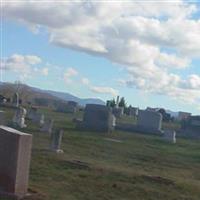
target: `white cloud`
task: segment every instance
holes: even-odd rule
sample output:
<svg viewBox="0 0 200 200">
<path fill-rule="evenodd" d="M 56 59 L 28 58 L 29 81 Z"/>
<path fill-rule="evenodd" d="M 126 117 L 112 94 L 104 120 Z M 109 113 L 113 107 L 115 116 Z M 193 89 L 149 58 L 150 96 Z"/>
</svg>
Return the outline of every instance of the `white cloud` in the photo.
<svg viewBox="0 0 200 200">
<path fill-rule="evenodd" d="M 37 57 L 39 56 L 29 55 L 23 55 L 15 54 L 9 57 L 10 58 L 5 58 L 1 60 L 1 68 L 4 70 L 15 71 L 13 72 L 29 74 L 31 71 L 32 67 L 36 65 L 37 64 L 41 63 L 41 58 Z"/>
<path fill-rule="evenodd" d="M 47 76 L 49 72 L 49 69 L 46 67 L 45 67 L 41 69 L 41 73 L 45 76 Z"/>
<path fill-rule="evenodd" d="M 111 87 L 105 86 L 107 87 L 103 86 L 94 86 L 90 81 L 88 78 L 82 77 L 81 79 L 81 83 L 86 86 L 88 87 L 88 89 L 94 93 L 103 94 L 114 96 L 117 96 L 118 95 L 118 91 L 115 89 Z"/>
<path fill-rule="evenodd" d="M 68 68 L 64 74 L 65 77 L 72 77 L 77 75 L 78 73 L 79 72 L 75 69 L 70 67 L 71 68 Z"/>
<path fill-rule="evenodd" d="M 90 82 L 88 78 L 82 78 L 81 80 L 82 84 L 87 85 L 89 85 Z"/>
<path fill-rule="evenodd" d="M 31 78 L 36 77 L 39 75 L 47 76 L 50 68 L 46 67 L 41 68 L 39 65 L 44 64 L 41 58 L 37 56 L 33 55 L 26 55 L 14 54 L 9 57 L 1 59 L 1 65 L 0 67 L 2 70 L 14 72 L 18 77 L 21 81 L 25 81 L 27 79 Z"/>
<path fill-rule="evenodd" d="M 78 71 L 75 69 L 71 67 L 69 68 L 65 71 L 65 72 L 63 76 L 65 83 L 69 84 L 70 83 L 72 82 L 71 78 L 77 76 L 78 75 Z"/>
<path fill-rule="evenodd" d="M 91 86 L 90 89 L 92 92 L 103 94 L 108 94 L 113 96 L 117 96 L 118 95 L 118 91 L 110 87 L 105 87 L 95 86 Z"/>
<path fill-rule="evenodd" d="M 200 76 L 195 74 L 191 74 L 193 75 L 190 75 L 186 83 L 186 85 L 189 87 L 187 88 L 199 90 L 200 88 Z"/>
<path fill-rule="evenodd" d="M 187 68 L 189 68 L 193 58 L 200 59 L 200 20 L 192 17 L 193 14 L 198 11 L 195 4 L 180 0 L 159 2 L 155 1 L 136 1 L 124 2 L 119 0 L 118 2 L 92 1 L 72 2 L 58 3 L 58 2 L 46 4 L 26 2 L 11 3 L 7 2 L 4 6 L 5 11 L 3 15 L 7 18 L 16 20 L 26 25 L 34 31 L 41 27 L 46 29 L 49 33 L 50 37 L 49 39 L 52 44 L 104 57 L 123 66 L 129 75 L 129 79 L 124 80 L 120 77 L 125 85 L 138 88 L 142 91 L 165 95 L 190 103 L 199 102 L 200 95 L 199 78 L 199 74 L 189 74 L 186 78 L 180 75 Z M 112 88 L 91 86 L 91 90 L 95 92 L 115 93 Z M 72 77 L 78 73 L 72 68 L 64 74 L 64 80 L 69 83 Z M 20 58 L 16 58 L 20 63 Z M 82 80 L 82 82 L 88 83 Z"/>
</svg>

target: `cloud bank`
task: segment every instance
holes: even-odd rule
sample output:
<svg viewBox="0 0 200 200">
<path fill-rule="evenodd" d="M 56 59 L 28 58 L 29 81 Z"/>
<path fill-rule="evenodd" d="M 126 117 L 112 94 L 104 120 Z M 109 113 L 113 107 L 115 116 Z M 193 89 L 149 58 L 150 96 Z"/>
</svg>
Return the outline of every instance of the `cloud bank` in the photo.
<svg viewBox="0 0 200 200">
<path fill-rule="evenodd" d="M 151 2 L 143 1 L 124 1 L 116 1 L 118 2 L 94 1 L 70 2 L 60 3 L 53 1 L 47 4 L 41 1 L 37 3 L 31 1 L 12 3 L 8 1 L 3 4 L 4 14 L 5 18 L 17 21 L 25 25 L 32 30 L 39 33 L 41 28 L 45 28 L 49 34 L 49 42 L 60 47 L 69 48 L 79 51 L 83 51 L 90 54 L 103 57 L 121 65 L 127 72 L 129 79 L 125 78 L 121 80 L 124 86 L 133 87 L 146 92 L 168 96 L 188 103 L 197 104 L 200 102 L 200 75 L 194 72 L 185 76 L 181 75 L 190 67 L 193 59 L 200 59 L 200 20 L 192 16 L 199 11 L 197 5 L 180 0 L 174 1 Z M 109 88 L 101 88 L 93 87 L 92 91 L 109 91 Z M 113 94 L 115 92 L 110 90 Z"/>
<path fill-rule="evenodd" d="M 40 74 L 44 76 L 48 76 L 49 69 L 47 68 L 49 67 L 42 67 L 38 65 L 44 65 L 44 64 L 41 58 L 35 55 L 28 55 L 14 54 L 9 57 L 1 59 L 0 69 L 2 70 L 14 72 L 19 78 L 22 81 L 31 77 L 35 75 L 38 76 L 36 75 Z"/>
</svg>

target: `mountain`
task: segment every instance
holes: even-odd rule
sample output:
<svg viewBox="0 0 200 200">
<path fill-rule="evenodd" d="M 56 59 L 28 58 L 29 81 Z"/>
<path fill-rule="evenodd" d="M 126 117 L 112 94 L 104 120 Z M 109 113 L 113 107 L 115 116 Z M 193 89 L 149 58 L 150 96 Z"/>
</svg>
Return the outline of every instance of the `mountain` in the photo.
<svg viewBox="0 0 200 200">
<path fill-rule="evenodd" d="M 20 98 L 24 99 L 27 101 L 31 101 L 35 98 L 44 98 L 54 100 L 74 101 L 78 103 L 79 105 L 84 106 L 89 103 L 94 104 L 98 104 L 105 105 L 105 102 L 100 99 L 96 98 L 87 98 L 85 99 L 77 97 L 69 93 L 60 92 L 48 90 L 45 90 L 33 87 L 23 84 L 16 84 L 10 83 L 0 82 L 0 94 L 1 94 L 7 97 L 12 97 L 13 94 L 17 91 L 19 91 Z"/>
<path fill-rule="evenodd" d="M 96 98 L 87 98 L 85 99 L 79 98 L 75 96 L 68 93 L 58 92 L 49 90 L 45 90 L 43 91 L 49 94 L 59 98 L 66 101 L 73 101 L 78 102 L 79 105 L 85 106 L 87 104 L 98 104 L 105 105 L 105 102 L 100 99 Z"/>
</svg>

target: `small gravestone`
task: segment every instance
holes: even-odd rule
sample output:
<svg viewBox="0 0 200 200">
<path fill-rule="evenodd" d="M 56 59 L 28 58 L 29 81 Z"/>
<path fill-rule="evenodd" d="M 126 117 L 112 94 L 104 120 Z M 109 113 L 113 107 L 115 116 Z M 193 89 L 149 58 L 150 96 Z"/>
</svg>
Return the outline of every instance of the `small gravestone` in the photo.
<svg viewBox="0 0 200 200">
<path fill-rule="evenodd" d="M 0 104 L 5 104 L 7 102 L 7 98 L 2 95 L 0 95 Z"/>
<path fill-rule="evenodd" d="M 67 112 L 70 113 L 76 113 L 78 108 L 78 103 L 73 101 L 68 101 L 68 102 L 67 106 L 68 104 L 67 108 Z"/>
<path fill-rule="evenodd" d="M 60 102 L 57 106 L 56 111 L 66 113 L 75 113 L 78 109 L 78 103 L 73 101 L 69 101 L 67 102 Z"/>
<path fill-rule="evenodd" d="M 4 118 L 4 111 L 1 111 L 0 109 L 0 125 L 3 125 L 5 123 Z"/>
<path fill-rule="evenodd" d="M 191 115 L 191 113 L 185 112 L 180 111 L 178 114 L 177 120 L 180 121 L 187 120 Z"/>
<path fill-rule="evenodd" d="M 36 113 L 32 121 L 37 124 L 41 127 L 44 123 L 45 116 L 44 115 L 40 113 Z"/>
<path fill-rule="evenodd" d="M 87 104 L 84 112 L 83 121 L 79 123 L 77 123 L 79 128 L 81 129 L 93 131 L 105 132 L 109 132 L 113 130 L 113 117 L 111 109 L 108 107 L 103 105 L 93 104 Z"/>
<path fill-rule="evenodd" d="M 63 150 L 61 150 L 61 146 L 63 134 L 63 130 L 57 130 L 51 134 L 51 143 L 50 147 L 51 151 L 53 151 L 57 153 L 63 153 Z"/>
<path fill-rule="evenodd" d="M 39 124 L 41 126 L 43 126 L 45 121 L 44 122 L 45 118 L 44 114 L 42 114 L 40 115 Z"/>
<path fill-rule="evenodd" d="M 163 136 L 164 140 L 165 140 L 172 143 L 176 143 L 176 132 L 173 130 L 164 130 Z"/>
<path fill-rule="evenodd" d="M 127 110 L 127 114 L 130 116 L 136 117 L 137 115 L 138 117 L 138 111 L 139 109 L 138 108 L 129 106 Z"/>
<path fill-rule="evenodd" d="M 27 194 L 28 183 L 29 177 L 29 168 L 31 155 L 32 135 L 15 130 L 6 126 L 0 126 L 0 182 L 0 199 L 3 198 L 3 199 L 7 196 L 22 198 Z"/>
<path fill-rule="evenodd" d="M 116 117 L 112 114 L 111 118 L 112 120 L 112 128 L 114 131 L 116 124 Z"/>
<path fill-rule="evenodd" d="M 119 118 L 123 116 L 124 112 L 124 108 L 122 107 L 114 107 L 112 111 L 116 118 Z"/>
<path fill-rule="evenodd" d="M 13 122 L 14 126 L 19 126 L 17 127 L 24 128 L 28 126 L 25 124 L 25 120 L 26 114 L 27 112 L 25 108 L 21 107 L 18 107 L 16 111 L 13 118 Z"/>
<path fill-rule="evenodd" d="M 148 132 L 154 132 L 156 133 L 161 132 L 162 126 L 162 116 L 159 112 L 143 110 L 139 110 L 138 116 L 137 127 L 141 130 L 139 131 Z"/>
<path fill-rule="evenodd" d="M 193 138 L 200 138 L 200 116 L 189 116 L 188 118 L 182 121 L 180 135 L 183 136 Z"/>
<path fill-rule="evenodd" d="M 40 130 L 42 132 L 44 132 L 51 133 L 52 131 L 54 121 L 51 119 L 49 119 L 45 121 Z"/>
<path fill-rule="evenodd" d="M 13 106 L 18 107 L 19 105 L 19 94 L 16 92 L 13 96 L 12 102 Z"/>
<path fill-rule="evenodd" d="M 27 115 L 27 119 L 32 120 L 34 119 L 37 114 L 37 108 L 36 107 L 32 107 L 30 108 L 29 109 Z"/>
</svg>

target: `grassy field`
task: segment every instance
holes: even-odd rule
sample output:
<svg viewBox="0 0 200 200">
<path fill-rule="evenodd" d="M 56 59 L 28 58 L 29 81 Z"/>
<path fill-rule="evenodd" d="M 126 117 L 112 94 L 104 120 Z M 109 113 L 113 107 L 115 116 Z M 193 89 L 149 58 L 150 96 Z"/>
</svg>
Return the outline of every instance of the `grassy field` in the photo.
<svg viewBox="0 0 200 200">
<path fill-rule="evenodd" d="M 36 195 L 31 198 L 26 198 L 33 200 L 130 200 L 200 200 L 200 141 L 177 138 L 177 144 L 170 144 L 163 141 L 158 136 L 154 136 L 123 132 L 116 131 L 110 134 L 104 133 L 87 132 L 75 130 L 75 126 L 72 122 L 72 118 L 77 116 L 54 112 L 43 108 L 42 112 L 47 116 L 55 119 L 55 126 L 64 129 L 64 135 L 62 144 L 63 154 L 56 154 L 49 151 L 49 135 L 40 133 L 38 127 L 28 121 L 28 127 L 22 131 L 33 134 L 33 144 L 30 174 L 30 190 L 35 191 Z M 11 119 L 13 115 L 13 109 L 6 109 L 7 119 Z M 120 141 L 118 142 L 110 141 L 106 138 L 112 138 Z M 82 113 L 77 113 L 78 117 L 81 117 Z"/>
</svg>

